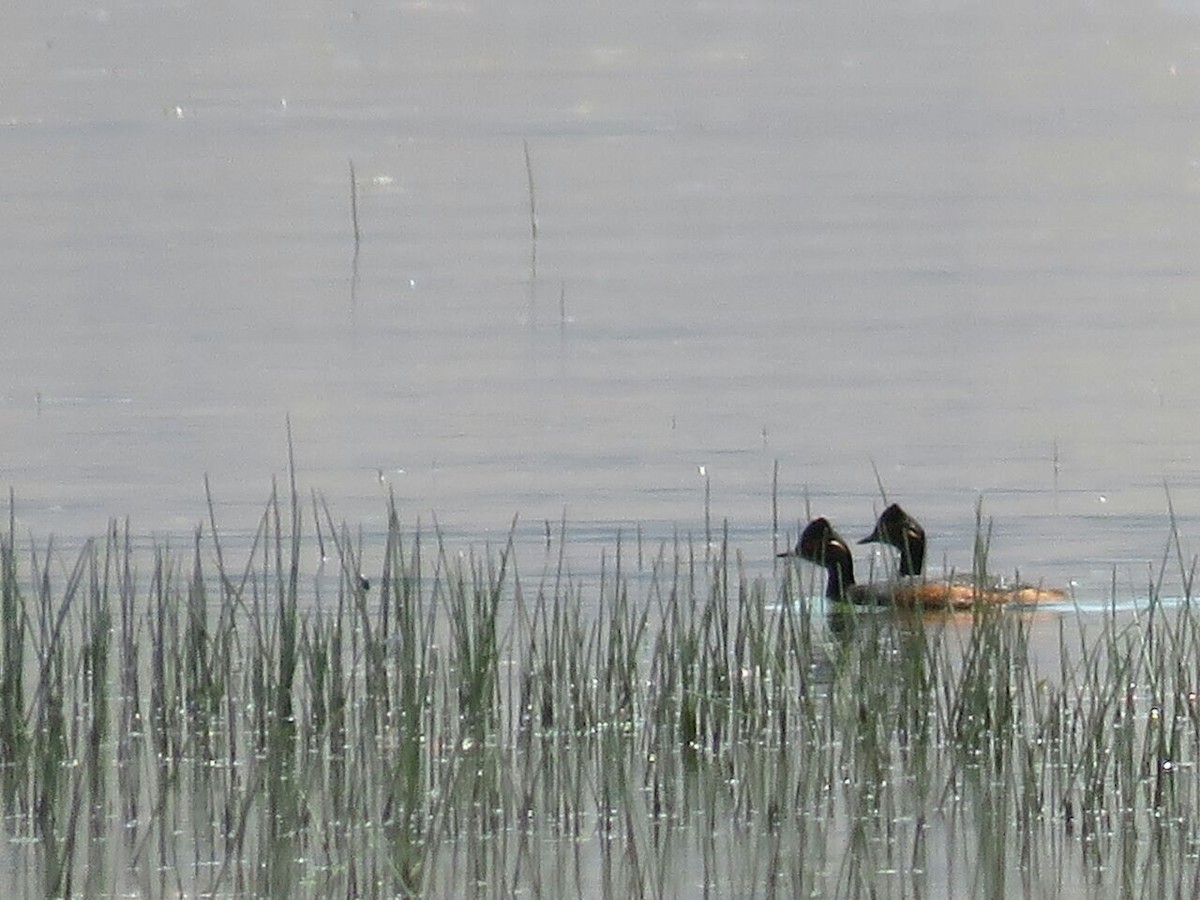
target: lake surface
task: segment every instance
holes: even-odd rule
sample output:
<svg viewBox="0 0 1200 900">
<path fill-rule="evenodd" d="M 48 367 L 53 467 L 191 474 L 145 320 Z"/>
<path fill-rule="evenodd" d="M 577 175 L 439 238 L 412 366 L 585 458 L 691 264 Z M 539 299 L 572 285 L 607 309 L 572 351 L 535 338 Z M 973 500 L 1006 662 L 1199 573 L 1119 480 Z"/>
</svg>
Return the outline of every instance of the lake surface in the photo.
<svg viewBox="0 0 1200 900">
<path fill-rule="evenodd" d="M 286 470 L 286 418 L 291 417 L 301 489 L 323 491 L 338 518 L 382 534 L 386 488 L 394 489 L 407 520 L 431 522 L 461 543 L 502 539 L 516 513 L 535 540 L 565 516 L 578 542 L 612 544 L 618 527 L 702 533 L 707 475 L 713 513 L 749 557 L 770 560 L 772 467 L 779 461 L 780 528 L 794 533 L 806 503 L 856 535 L 882 506 L 872 464 L 890 492 L 926 522 L 933 559 L 968 566 L 976 498 L 997 521 L 992 565 L 1107 596 L 1112 576 L 1140 588 L 1168 545 L 1167 485 L 1190 558 L 1200 517 L 1195 448 L 1200 440 L 1196 234 L 1200 233 L 1200 18 L 1192 8 L 1062 4 L 643 4 L 295 3 L 280 7 L 182 3 L 18 4 L 0 41 L 6 345 L 0 372 L 1 479 L 16 491 L 19 530 L 70 542 L 128 514 L 137 533 L 185 534 L 205 517 L 202 477 L 208 473 L 225 527 L 250 530 L 274 474 Z M 533 273 L 524 141 L 528 142 L 539 229 Z M 361 243 L 355 274 L 348 166 L 355 162 Z"/>
</svg>

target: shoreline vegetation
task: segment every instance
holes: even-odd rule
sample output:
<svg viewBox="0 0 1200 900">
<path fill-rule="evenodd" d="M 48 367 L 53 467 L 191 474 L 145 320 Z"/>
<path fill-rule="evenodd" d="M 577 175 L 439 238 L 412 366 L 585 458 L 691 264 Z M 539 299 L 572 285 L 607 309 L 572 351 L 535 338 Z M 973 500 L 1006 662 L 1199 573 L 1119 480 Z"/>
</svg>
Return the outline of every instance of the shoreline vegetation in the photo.
<svg viewBox="0 0 1200 900">
<path fill-rule="evenodd" d="M 595 587 L 577 584 L 560 557 L 530 581 L 514 565 L 513 546 L 452 555 L 436 534 L 407 533 L 391 502 L 382 573 L 368 585 L 351 531 L 316 503 L 301 504 L 293 473 L 286 491 L 273 491 L 245 556 L 225 545 L 213 509 L 187 549 L 134 550 L 128 525 L 116 524 L 67 560 L 49 543 L 18 548 L 13 513 L 0 540 L 0 793 L 7 850 L 0 879 L 5 895 L 44 896 L 676 897 L 1193 896 L 1200 892 L 1200 670 L 1200 621 L 1190 597 L 1167 605 L 1155 593 L 1134 611 L 1051 617 L 984 607 L 956 615 L 832 609 L 788 566 L 772 578 L 750 577 L 722 540 L 698 553 L 685 542 L 660 547 L 648 578 L 629 579 L 619 544 Z M 301 546 L 317 539 L 338 577 L 319 582 L 302 573 Z M 1055 664 L 1031 653 L 1032 629 L 1058 643 Z"/>
</svg>

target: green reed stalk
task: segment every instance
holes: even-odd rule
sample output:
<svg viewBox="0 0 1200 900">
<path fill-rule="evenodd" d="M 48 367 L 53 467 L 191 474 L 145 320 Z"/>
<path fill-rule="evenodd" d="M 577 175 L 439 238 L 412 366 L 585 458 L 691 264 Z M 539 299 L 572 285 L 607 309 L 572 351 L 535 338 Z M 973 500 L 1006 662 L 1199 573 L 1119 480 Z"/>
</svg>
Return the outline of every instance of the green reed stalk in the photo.
<svg viewBox="0 0 1200 900">
<path fill-rule="evenodd" d="M 15 500 L 10 489 L 8 530 L 0 539 L 0 787 L 0 794 L 5 811 L 13 808 L 23 777 L 32 738 L 26 723 L 24 672 L 26 667 L 25 651 L 27 646 L 28 616 L 25 600 L 18 583 L 18 567 L 14 542 L 15 528 Z"/>
</svg>

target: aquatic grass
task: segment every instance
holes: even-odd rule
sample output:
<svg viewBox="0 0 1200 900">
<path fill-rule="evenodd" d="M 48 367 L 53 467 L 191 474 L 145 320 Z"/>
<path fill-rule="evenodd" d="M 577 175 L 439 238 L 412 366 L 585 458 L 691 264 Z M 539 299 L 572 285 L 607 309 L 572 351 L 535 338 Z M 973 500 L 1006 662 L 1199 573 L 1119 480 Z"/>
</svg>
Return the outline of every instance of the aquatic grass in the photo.
<svg viewBox="0 0 1200 900">
<path fill-rule="evenodd" d="M 0 539 L 0 663 L 5 834 L 35 878 L 32 894 L 486 896 L 511 895 L 929 896 L 947 884 L 960 893 L 1080 896 L 1081 891 L 1190 894 L 1200 838 L 1196 773 L 1200 760 L 1196 615 L 1191 603 L 1167 603 L 1157 591 L 1136 611 L 1114 598 L 1111 613 L 1056 625 L 1060 660 L 1035 660 L 1029 640 L 1038 623 L 1023 611 L 979 609 L 956 617 L 828 608 L 807 572 L 752 578 L 726 527 L 699 546 L 681 536 L 652 547 L 617 536 L 593 583 L 570 572 L 565 519 L 545 543 L 539 574 L 523 574 L 516 519 L 501 546 L 456 549 L 435 524 L 430 538 L 405 528 L 393 497 L 388 501 L 380 572 L 363 573 L 364 535 L 338 523 L 314 491 L 302 503 L 293 470 L 284 487 L 273 487 L 255 527 L 233 540 L 217 526 L 217 503 L 209 488 L 207 520 L 183 545 L 138 550 L 125 522 L 69 558 L 52 541 L 19 554 L 11 528 Z M 1183 581 L 1191 568 L 1173 530 L 1170 547 Z M 980 518 L 979 542 L 986 552 L 989 530 Z"/>
</svg>

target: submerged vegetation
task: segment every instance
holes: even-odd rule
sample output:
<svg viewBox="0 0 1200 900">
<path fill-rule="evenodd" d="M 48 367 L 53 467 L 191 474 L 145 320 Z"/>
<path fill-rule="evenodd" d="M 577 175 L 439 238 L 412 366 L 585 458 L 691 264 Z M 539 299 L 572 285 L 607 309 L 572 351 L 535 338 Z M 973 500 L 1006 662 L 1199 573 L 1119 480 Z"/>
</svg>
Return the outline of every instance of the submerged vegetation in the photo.
<svg viewBox="0 0 1200 900">
<path fill-rule="evenodd" d="M 455 555 L 436 536 L 407 533 L 391 508 L 382 570 L 367 583 L 354 537 L 314 502 L 311 517 L 292 486 L 269 500 L 252 541 L 235 555 L 212 516 L 187 550 L 136 551 L 127 526 L 115 525 L 66 564 L 54 546 L 18 548 L 12 519 L 0 545 L 0 793 L 7 850 L 0 885 L 27 896 L 700 896 L 1194 896 L 1199 891 L 1200 621 L 1189 600 L 1092 618 L 1060 613 L 1037 622 L 1038 635 L 1055 635 L 1051 666 L 1030 650 L 1033 613 L 987 609 L 952 617 L 827 609 L 789 568 L 773 579 L 749 578 L 725 542 L 702 548 L 670 543 L 632 574 L 619 543 L 596 587 L 573 580 L 560 549 L 531 584 L 517 570 L 512 546 Z M 338 577 L 302 575 L 302 549 L 318 539 Z"/>
</svg>

